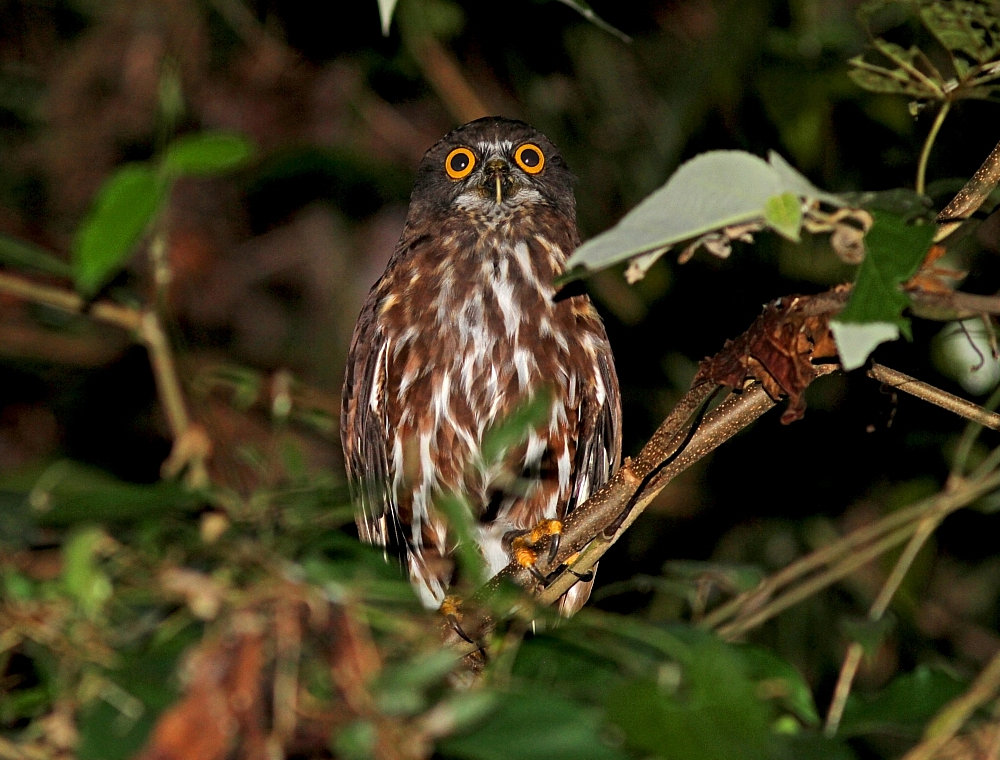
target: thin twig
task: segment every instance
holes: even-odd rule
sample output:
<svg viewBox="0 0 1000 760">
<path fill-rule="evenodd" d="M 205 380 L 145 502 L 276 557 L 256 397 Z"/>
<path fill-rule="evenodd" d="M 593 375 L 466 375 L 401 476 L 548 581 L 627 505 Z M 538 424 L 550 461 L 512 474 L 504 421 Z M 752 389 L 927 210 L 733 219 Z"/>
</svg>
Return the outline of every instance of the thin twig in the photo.
<svg viewBox="0 0 1000 760">
<path fill-rule="evenodd" d="M 897 390 L 902 391 L 952 412 L 966 419 L 993 430 L 1000 430 L 1000 415 L 906 374 L 876 363 L 871 366 L 867 374 L 874 379 Z"/>
<path fill-rule="evenodd" d="M 994 472 L 979 480 L 958 480 L 947 490 L 883 518 L 874 525 L 864 527 L 813 554 L 825 558 L 822 562 L 807 557 L 778 573 L 787 579 L 789 569 L 797 565 L 794 584 L 767 579 L 755 589 L 741 595 L 702 620 L 702 627 L 713 628 L 724 638 L 736 638 L 820 590 L 849 575 L 865 564 L 906 541 L 920 529 L 926 515 L 933 514 L 939 520 L 1000 487 L 1000 472 Z M 771 590 L 788 585 L 787 589 L 776 594 Z M 819 571 L 814 575 L 808 575 L 815 567 Z M 727 624 L 720 622 L 732 618 Z"/>
<path fill-rule="evenodd" d="M 717 628 L 738 615 L 747 607 L 759 607 L 767 600 L 777 595 L 780 591 L 822 567 L 830 565 L 891 533 L 900 527 L 918 519 L 927 508 L 921 503 L 892 512 L 874 523 L 860 527 L 829 545 L 822 547 L 795 561 L 765 579 L 755 588 L 741 594 L 710 612 L 700 623 L 704 628 Z"/>
<path fill-rule="evenodd" d="M 939 525 L 944 516 L 931 509 L 920 521 L 914 533 L 898 559 L 869 610 L 868 617 L 873 622 L 881 620 L 921 549 Z M 863 649 L 859 642 L 852 642 L 844 659 L 828 712 L 824 728 L 826 734 L 832 736 L 836 734 L 855 676 L 860 665 Z"/>
<path fill-rule="evenodd" d="M 135 308 L 121 305 L 108 301 L 98 301 L 90 304 L 78 294 L 65 288 L 40 283 L 6 272 L 0 272 L 0 292 L 16 296 L 33 303 L 44 305 L 69 313 L 84 314 L 98 321 L 138 334 L 142 323 L 142 311 Z"/>
<path fill-rule="evenodd" d="M 491 114 L 497 110 L 487 104 L 467 80 L 461 68 L 453 57 L 431 33 L 421 30 L 411 34 L 407 30 L 407 26 L 404 22 L 400 27 L 403 40 L 413 56 L 424 77 L 440 98 L 454 118 L 460 123 Z"/>
<path fill-rule="evenodd" d="M 621 41 L 627 43 L 632 43 L 631 37 L 597 16 L 587 4 L 579 2 L 579 0 L 559 0 L 557 1 L 575 10 L 592 24 L 616 37 Z"/>
</svg>

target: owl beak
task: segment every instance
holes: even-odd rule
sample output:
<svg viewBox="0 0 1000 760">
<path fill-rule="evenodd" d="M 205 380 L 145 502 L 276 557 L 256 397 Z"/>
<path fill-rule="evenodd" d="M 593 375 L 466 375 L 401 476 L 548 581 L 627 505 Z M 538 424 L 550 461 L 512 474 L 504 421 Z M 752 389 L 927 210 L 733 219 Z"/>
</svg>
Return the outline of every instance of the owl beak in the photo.
<svg viewBox="0 0 1000 760">
<path fill-rule="evenodd" d="M 502 203 L 505 190 L 509 191 L 512 185 L 510 173 L 510 165 L 506 160 L 500 157 L 493 157 L 486 161 L 485 166 L 485 176 L 484 189 L 491 193 L 495 192 L 495 200 L 498 205 Z"/>
</svg>

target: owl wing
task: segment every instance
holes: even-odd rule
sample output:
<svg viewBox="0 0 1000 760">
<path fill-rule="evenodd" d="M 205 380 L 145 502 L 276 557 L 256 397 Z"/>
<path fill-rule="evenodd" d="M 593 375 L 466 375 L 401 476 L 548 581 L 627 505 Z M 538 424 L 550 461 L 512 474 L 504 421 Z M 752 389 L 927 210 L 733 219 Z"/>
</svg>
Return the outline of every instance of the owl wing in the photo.
<svg viewBox="0 0 1000 760">
<path fill-rule="evenodd" d="M 347 359 L 341 418 L 341 433 L 347 473 L 353 498 L 358 506 L 356 521 L 361 539 L 397 551 L 400 545 L 402 533 L 395 501 L 389 459 L 388 432 L 386 428 L 384 399 L 389 349 L 389 340 L 376 321 L 369 301 L 364 309 L 355 329 Z"/>
<path fill-rule="evenodd" d="M 596 360 L 598 372 L 605 391 L 602 399 L 595 393 L 587 394 L 580 405 L 580 425 L 572 491 L 567 507 L 568 512 L 591 497 L 595 491 L 607 481 L 618 467 L 621 454 L 621 432 L 620 391 L 609 351 L 598 353 Z"/>
<path fill-rule="evenodd" d="M 590 498 L 611 476 L 618 467 L 621 453 L 621 431 L 620 392 L 609 352 L 598 354 L 596 363 L 599 375 L 605 389 L 603 399 L 593 392 L 585 396 L 581 404 L 579 437 L 576 454 L 572 493 L 566 508 L 567 513 Z M 594 581 L 592 575 L 590 580 L 580 580 L 559 599 L 558 606 L 561 614 L 568 617 L 580 609 L 589 598 Z"/>
</svg>

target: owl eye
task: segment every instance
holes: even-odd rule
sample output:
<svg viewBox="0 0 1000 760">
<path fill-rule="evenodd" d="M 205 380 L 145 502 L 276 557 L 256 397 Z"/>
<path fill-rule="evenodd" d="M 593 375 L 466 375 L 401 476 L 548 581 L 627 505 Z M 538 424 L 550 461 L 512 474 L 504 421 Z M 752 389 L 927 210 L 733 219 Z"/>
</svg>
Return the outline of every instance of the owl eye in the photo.
<svg viewBox="0 0 1000 760">
<path fill-rule="evenodd" d="M 466 177 L 474 168 L 476 161 L 474 154 L 468 148 L 460 147 L 452 150 L 445 159 L 445 168 L 448 175 L 453 179 L 457 180 Z"/>
<path fill-rule="evenodd" d="M 543 169 L 545 161 L 543 153 L 539 147 L 531 143 L 526 143 L 519 146 L 516 150 L 514 156 L 516 162 L 521 169 L 530 174 L 537 174 Z"/>
</svg>

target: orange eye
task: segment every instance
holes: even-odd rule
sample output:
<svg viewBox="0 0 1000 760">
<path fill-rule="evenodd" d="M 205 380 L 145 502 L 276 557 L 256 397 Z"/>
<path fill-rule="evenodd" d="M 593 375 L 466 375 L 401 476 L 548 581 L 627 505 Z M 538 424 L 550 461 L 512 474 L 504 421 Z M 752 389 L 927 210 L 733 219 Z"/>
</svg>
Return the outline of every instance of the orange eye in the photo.
<svg viewBox="0 0 1000 760">
<path fill-rule="evenodd" d="M 525 143 L 517 148 L 514 155 L 515 160 L 519 167 L 529 174 L 537 174 L 543 169 L 545 161 L 543 153 L 539 147 L 531 143 Z"/>
<path fill-rule="evenodd" d="M 464 147 L 460 147 L 452 150 L 445 159 L 445 168 L 447 173 L 452 179 L 459 180 L 469 175 L 475 166 L 476 160 L 472 151 Z"/>
</svg>

